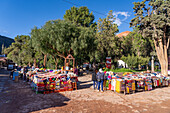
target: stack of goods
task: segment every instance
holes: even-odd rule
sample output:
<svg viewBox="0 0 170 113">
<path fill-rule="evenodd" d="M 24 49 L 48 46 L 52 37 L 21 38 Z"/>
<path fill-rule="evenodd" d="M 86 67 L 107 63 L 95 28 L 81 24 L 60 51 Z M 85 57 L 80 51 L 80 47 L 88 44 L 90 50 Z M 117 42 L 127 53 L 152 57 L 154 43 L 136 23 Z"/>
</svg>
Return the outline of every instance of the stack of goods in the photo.
<svg viewBox="0 0 170 113">
<path fill-rule="evenodd" d="M 135 81 L 131 79 L 132 80 L 125 80 L 125 93 L 124 91 L 125 95 L 127 93 L 133 92 L 133 94 L 136 88 L 135 87 Z"/>
<path fill-rule="evenodd" d="M 120 93 L 121 92 L 125 90 L 125 80 L 121 79 L 116 79 L 116 92 Z"/>
<path fill-rule="evenodd" d="M 152 90 L 152 81 L 150 77 L 147 77 L 145 80 L 145 85 L 146 83 L 145 88 L 145 90 L 149 90 L 148 91 Z"/>
<path fill-rule="evenodd" d="M 26 73 L 29 75 L 29 81 L 31 82 L 31 86 L 34 91 L 36 91 L 36 93 L 41 93 L 52 92 L 56 92 L 63 91 L 72 90 L 72 82 L 77 82 L 78 80 L 78 78 L 73 74 L 68 75 L 64 74 L 57 74 L 61 72 L 59 71 L 52 71 L 52 69 L 50 73 L 50 71 L 46 72 L 40 71 L 42 72 L 30 72 Z"/>
<path fill-rule="evenodd" d="M 153 83 L 153 87 L 155 88 L 160 86 L 161 84 L 160 79 L 158 77 L 154 76 L 152 77 Z"/>
<path fill-rule="evenodd" d="M 154 88 L 162 86 L 166 86 L 170 85 L 170 78 L 168 77 L 161 76 L 159 73 L 146 73 L 134 74 L 130 72 L 131 73 L 125 73 L 121 76 L 116 74 L 112 72 L 105 72 L 105 77 L 106 79 L 104 83 L 104 88 L 105 86 L 107 90 L 111 90 L 120 93 L 120 92 L 129 93 L 134 93 L 136 91 L 149 91 L 153 89 Z"/>
</svg>

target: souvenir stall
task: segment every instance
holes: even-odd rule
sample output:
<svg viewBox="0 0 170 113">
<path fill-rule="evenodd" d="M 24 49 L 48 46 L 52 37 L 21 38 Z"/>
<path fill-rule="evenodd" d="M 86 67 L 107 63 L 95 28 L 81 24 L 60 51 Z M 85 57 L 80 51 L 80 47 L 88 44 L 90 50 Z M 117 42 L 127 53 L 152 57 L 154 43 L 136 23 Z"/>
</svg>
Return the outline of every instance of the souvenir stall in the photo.
<svg viewBox="0 0 170 113">
<path fill-rule="evenodd" d="M 125 80 L 125 89 L 124 94 L 126 94 L 129 93 L 127 94 L 134 93 L 135 93 L 136 88 L 135 87 L 135 81 L 131 79 L 129 80 Z"/>
<path fill-rule="evenodd" d="M 36 91 L 36 93 L 47 93 L 54 92 L 69 91 L 73 90 L 73 88 L 76 89 L 78 88 L 73 84 L 77 82 L 74 78 L 72 79 L 71 77 L 73 76 L 71 76 L 64 74 L 47 73 L 44 74 L 36 74 L 33 76 L 33 80 L 31 84 L 32 89 Z"/>
<path fill-rule="evenodd" d="M 36 70 L 31 70 L 27 72 L 27 76 L 29 80 L 29 82 L 31 85 L 32 90 L 33 90 L 37 93 L 45 93 L 43 94 L 54 92 L 68 91 L 72 91 L 73 89 L 77 89 L 77 85 L 78 79 L 76 75 L 72 72 L 68 72 L 67 74 L 64 72 L 60 70 L 46 70 L 34 69 Z"/>
<path fill-rule="evenodd" d="M 125 73 L 121 75 L 116 75 L 115 73 L 111 72 L 105 72 L 105 77 L 106 79 L 104 83 L 104 89 L 106 90 L 110 90 L 115 92 L 127 94 L 134 93 L 140 91 L 150 91 L 154 88 L 160 87 L 164 87 L 170 85 L 170 78 L 168 77 L 160 76 L 159 74 L 155 73 L 143 73 L 137 74 L 129 73 Z"/>
</svg>

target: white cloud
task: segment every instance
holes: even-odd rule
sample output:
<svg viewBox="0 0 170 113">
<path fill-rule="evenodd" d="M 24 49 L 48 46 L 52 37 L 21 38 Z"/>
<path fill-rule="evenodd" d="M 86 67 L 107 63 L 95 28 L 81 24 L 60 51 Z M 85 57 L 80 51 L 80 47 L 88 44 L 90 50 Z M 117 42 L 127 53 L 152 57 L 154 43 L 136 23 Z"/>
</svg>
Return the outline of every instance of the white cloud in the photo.
<svg viewBox="0 0 170 113">
<path fill-rule="evenodd" d="M 129 12 L 122 12 L 118 11 L 120 12 L 113 12 L 113 16 L 115 16 L 116 20 L 113 22 L 119 26 L 123 23 L 121 22 L 124 21 L 130 16 L 128 13 Z M 124 17 L 124 19 L 120 19 L 119 16 L 119 15 L 123 15 Z"/>
<path fill-rule="evenodd" d="M 117 24 L 119 27 L 122 23 L 121 20 L 118 18 L 116 18 L 116 19 L 113 23 Z"/>
<path fill-rule="evenodd" d="M 1 29 L 0 28 L 0 33 L 3 33 L 8 34 L 8 31 Z"/>
</svg>

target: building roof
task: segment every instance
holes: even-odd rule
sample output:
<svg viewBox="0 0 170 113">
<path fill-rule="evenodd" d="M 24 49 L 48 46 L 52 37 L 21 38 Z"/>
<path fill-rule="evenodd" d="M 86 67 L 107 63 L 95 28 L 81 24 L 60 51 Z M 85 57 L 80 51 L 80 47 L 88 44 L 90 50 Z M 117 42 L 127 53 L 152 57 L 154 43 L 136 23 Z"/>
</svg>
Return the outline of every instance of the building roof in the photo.
<svg viewBox="0 0 170 113">
<path fill-rule="evenodd" d="M 131 32 L 129 31 L 125 31 L 123 32 L 122 32 L 116 35 L 118 37 L 125 37 Z"/>
</svg>

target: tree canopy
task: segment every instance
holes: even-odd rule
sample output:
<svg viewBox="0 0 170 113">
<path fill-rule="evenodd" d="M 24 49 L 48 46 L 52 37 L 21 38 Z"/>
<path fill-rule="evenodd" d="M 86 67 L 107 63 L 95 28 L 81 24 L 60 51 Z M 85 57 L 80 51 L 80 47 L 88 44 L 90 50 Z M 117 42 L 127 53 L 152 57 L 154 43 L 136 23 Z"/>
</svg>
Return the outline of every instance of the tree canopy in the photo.
<svg viewBox="0 0 170 113">
<path fill-rule="evenodd" d="M 71 53 L 75 56 L 79 56 L 83 59 L 84 57 L 88 57 L 92 50 L 91 47 L 93 45 L 94 39 L 94 32 L 90 28 L 78 27 L 74 24 L 70 23 L 69 21 L 61 20 L 56 20 L 54 21 L 49 21 L 43 26 L 39 29 L 35 27 L 32 31 L 31 34 L 33 39 L 39 46 L 42 50 L 48 53 L 54 57 L 55 58 L 61 57 L 64 58 L 70 53 Z"/>
<path fill-rule="evenodd" d="M 95 18 L 94 17 L 93 13 L 88 11 L 90 10 L 86 7 L 85 6 L 81 7 L 78 8 L 73 6 L 73 7 L 70 8 L 72 9 L 67 10 L 65 16 L 64 14 L 64 19 L 68 21 L 70 21 L 78 25 L 86 27 L 94 27 L 96 23 L 93 22 Z"/>
<path fill-rule="evenodd" d="M 15 62 L 20 65 L 27 65 L 30 61 L 31 63 L 31 58 L 33 53 L 29 45 L 30 45 L 29 39 L 30 41 L 30 36 L 24 35 L 18 35 L 14 40 L 16 41 L 13 43 L 12 44 L 9 48 L 5 49 L 5 54 L 9 54 L 8 55 L 7 57 Z"/>
<path fill-rule="evenodd" d="M 96 58 L 101 59 L 100 61 L 106 58 L 106 57 L 115 55 L 117 50 L 116 47 L 115 40 L 114 42 L 115 34 L 116 33 L 119 31 L 118 28 L 117 24 L 115 24 L 112 22 L 116 19 L 113 16 L 113 12 L 111 11 L 109 12 L 107 17 L 102 19 L 100 18 L 97 23 L 97 28 L 96 39 L 97 45 L 98 43 L 96 54 Z"/>
<path fill-rule="evenodd" d="M 170 12 L 170 1 L 168 0 L 144 0 L 141 2 L 134 2 L 134 7 L 133 7 L 135 14 L 136 17 L 135 18 L 131 20 L 130 26 L 140 27 L 139 28 L 140 32 L 142 33 L 143 37 L 147 38 L 150 37 L 153 42 L 154 43 L 158 58 L 161 65 L 161 73 L 165 75 L 168 75 L 167 71 L 168 69 L 168 63 L 167 50 L 169 46 L 170 34 Z"/>
</svg>

